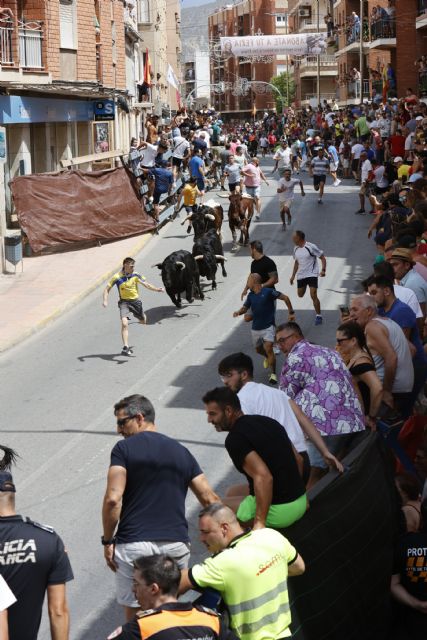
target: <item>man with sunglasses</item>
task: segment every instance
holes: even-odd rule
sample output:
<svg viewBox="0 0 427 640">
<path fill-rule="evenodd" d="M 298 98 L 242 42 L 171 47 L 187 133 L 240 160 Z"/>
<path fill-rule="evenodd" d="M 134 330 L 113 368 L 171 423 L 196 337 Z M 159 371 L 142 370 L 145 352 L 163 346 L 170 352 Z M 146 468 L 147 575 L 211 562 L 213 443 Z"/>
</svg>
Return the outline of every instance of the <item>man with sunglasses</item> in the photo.
<svg viewBox="0 0 427 640">
<path fill-rule="evenodd" d="M 127 621 L 131 620 L 139 606 L 132 589 L 134 562 L 137 557 L 164 553 L 174 558 L 181 569 L 186 567 L 190 555 L 188 529 L 185 513 L 185 501 L 188 489 L 192 490 L 203 507 L 220 500 L 211 488 L 198 463 L 189 451 L 175 440 L 157 432 L 155 424 L 155 411 L 151 402 L 144 396 L 135 394 L 124 398 L 114 405 L 114 411 L 117 421 L 117 433 L 125 438 L 113 447 L 107 479 L 107 487 L 102 507 L 103 535 L 101 540 L 107 565 L 115 573 L 117 602 L 124 607 Z"/>
</svg>

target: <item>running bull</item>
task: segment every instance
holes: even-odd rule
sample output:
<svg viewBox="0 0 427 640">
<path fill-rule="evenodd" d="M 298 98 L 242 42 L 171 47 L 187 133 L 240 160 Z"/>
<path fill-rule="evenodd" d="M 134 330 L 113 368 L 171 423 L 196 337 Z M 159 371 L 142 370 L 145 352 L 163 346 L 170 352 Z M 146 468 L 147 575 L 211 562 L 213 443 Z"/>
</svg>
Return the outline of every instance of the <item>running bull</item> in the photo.
<svg viewBox="0 0 427 640">
<path fill-rule="evenodd" d="M 200 283 L 200 277 L 198 265 L 191 253 L 185 250 L 179 250 L 172 253 L 163 260 L 163 261 L 152 266 L 161 269 L 161 275 L 165 290 L 176 307 L 181 308 L 181 293 L 185 293 L 188 302 L 193 303 L 195 294 L 199 299 L 203 300 L 204 296 L 201 290 Z"/>
<path fill-rule="evenodd" d="M 212 289 L 216 289 L 216 277 L 217 265 L 221 264 L 223 278 L 227 276 L 225 268 L 225 264 L 226 259 L 223 254 L 223 247 L 215 229 L 210 229 L 201 237 L 195 239 L 192 252 L 194 258 L 198 265 L 200 276 L 204 277 L 208 280 L 212 281 Z"/>
<path fill-rule="evenodd" d="M 195 240 L 200 237 L 210 229 L 215 229 L 219 237 L 221 237 L 221 230 L 223 219 L 223 210 L 222 206 L 213 200 L 210 200 L 203 205 L 198 205 L 194 207 L 192 212 L 187 216 L 181 224 L 182 226 L 188 221 L 187 233 L 191 233 L 191 228 L 193 228 Z"/>
</svg>

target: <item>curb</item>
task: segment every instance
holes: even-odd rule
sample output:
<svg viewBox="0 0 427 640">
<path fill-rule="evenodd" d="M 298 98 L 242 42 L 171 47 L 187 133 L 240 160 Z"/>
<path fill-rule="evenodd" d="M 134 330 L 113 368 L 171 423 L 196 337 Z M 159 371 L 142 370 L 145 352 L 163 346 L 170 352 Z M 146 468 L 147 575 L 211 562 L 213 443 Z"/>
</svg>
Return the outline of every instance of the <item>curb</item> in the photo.
<svg viewBox="0 0 427 640">
<path fill-rule="evenodd" d="M 110 269 L 80 292 L 57 308 L 30 328 L 23 331 L 17 336 L 4 343 L 0 343 L 0 354 L 4 353 L 8 350 L 32 335 L 43 329 L 61 315 L 80 302 L 104 282 L 110 278 L 122 266 L 119 262 L 114 268 Z M 146 233 L 143 237 L 128 253 L 132 258 L 139 253 L 153 237 L 153 233 Z"/>
</svg>

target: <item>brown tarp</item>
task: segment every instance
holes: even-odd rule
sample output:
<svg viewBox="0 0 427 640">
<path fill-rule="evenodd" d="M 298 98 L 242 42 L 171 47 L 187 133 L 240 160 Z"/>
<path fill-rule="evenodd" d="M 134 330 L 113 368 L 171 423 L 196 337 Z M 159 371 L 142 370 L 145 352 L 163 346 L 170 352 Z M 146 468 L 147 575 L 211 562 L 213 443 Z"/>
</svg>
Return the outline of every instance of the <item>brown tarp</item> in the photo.
<svg viewBox="0 0 427 640">
<path fill-rule="evenodd" d="M 83 242 L 108 241 L 144 233 L 155 228 L 153 220 L 145 211 L 131 183 L 131 179 L 123 167 L 111 170 L 88 172 L 76 170 L 70 170 L 56 173 L 27 175 L 14 178 L 10 184 L 16 211 L 20 226 L 27 236 L 32 250 L 38 252 L 55 247 L 64 247 Z"/>
</svg>

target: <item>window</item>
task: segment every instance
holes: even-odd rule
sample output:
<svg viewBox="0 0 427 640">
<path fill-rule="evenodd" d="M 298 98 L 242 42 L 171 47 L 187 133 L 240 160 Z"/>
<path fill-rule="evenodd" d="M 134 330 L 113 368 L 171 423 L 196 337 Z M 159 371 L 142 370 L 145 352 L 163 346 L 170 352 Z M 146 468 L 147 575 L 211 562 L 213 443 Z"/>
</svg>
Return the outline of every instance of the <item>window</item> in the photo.
<svg viewBox="0 0 427 640">
<path fill-rule="evenodd" d="M 138 11 L 138 23 L 144 24 L 145 23 L 151 23 L 150 14 L 150 7 L 149 0 L 138 0 L 138 5 L 137 3 Z"/>
<path fill-rule="evenodd" d="M 286 72 L 286 65 L 278 64 L 277 67 L 277 75 L 281 75 L 279 74 Z"/>
<path fill-rule="evenodd" d="M 60 0 L 59 8 L 60 22 L 60 49 L 77 49 L 77 32 L 76 9 L 76 0 Z"/>
</svg>

